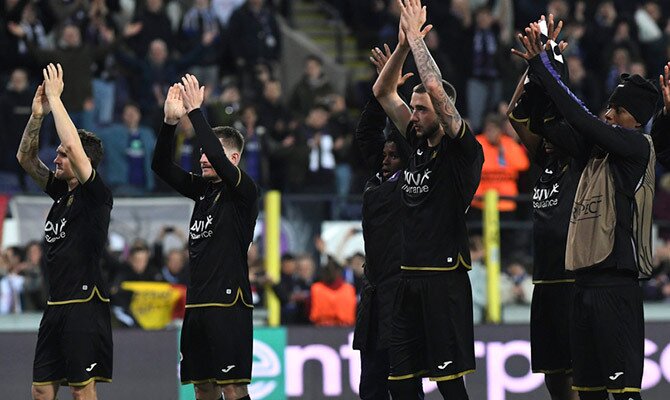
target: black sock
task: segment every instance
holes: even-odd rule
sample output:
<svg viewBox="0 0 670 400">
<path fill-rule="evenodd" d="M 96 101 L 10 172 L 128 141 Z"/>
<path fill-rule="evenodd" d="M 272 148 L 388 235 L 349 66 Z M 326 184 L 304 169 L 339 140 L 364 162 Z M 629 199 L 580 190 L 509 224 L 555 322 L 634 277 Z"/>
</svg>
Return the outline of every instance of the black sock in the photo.
<svg viewBox="0 0 670 400">
<path fill-rule="evenodd" d="M 444 399 L 455 400 L 468 400 L 469 398 L 465 386 L 464 381 L 462 377 L 456 379 L 444 381 L 440 381 L 437 383 L 439 392 L 441 393 Z"/>
</svg>

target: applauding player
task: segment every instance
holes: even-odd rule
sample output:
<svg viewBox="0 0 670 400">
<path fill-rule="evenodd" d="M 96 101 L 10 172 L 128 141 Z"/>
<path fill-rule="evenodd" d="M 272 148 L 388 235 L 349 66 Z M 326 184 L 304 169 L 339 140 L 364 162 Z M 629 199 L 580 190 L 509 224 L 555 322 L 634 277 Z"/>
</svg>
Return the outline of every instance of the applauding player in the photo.
<svg viewBox="0 0 670 400">
<path fill-rule="evenodd" d="M 252 301 L 248 274 L 247 251 L 251 243 L 258 211 L 258 189 L 252 179 L 237 167 L 245 144 L 241 133 L 230 127 L 210 127 L 200 110 L 204 97 L 204 90 L 193 75 L 186 75 L 182 80 L 182 85 L 175 85 L 170 88 L 165 104 L 165 118 L 156 145 L 152 167 L 157 174 L 177 191 L 196 202 L 189 229 L 190 282 L 188 286 L 186 310 L 181 338 L 181 384 L 194 383 L 197 399 L 213 400 L 221 398 L 222 389 L 226 399 L 249 399 L 247 388 L 251 378 L 252 352 Z M 187 112 L 203 151 L 200 161 L 202 176 L 183 171 L 173 160 L 174 131 L 179 120 Z"/>
</svg>

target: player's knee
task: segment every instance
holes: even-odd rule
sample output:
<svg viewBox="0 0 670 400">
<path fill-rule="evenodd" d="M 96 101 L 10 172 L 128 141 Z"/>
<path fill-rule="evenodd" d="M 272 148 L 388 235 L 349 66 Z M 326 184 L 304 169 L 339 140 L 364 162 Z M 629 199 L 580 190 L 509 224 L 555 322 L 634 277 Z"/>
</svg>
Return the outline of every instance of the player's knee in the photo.
<svg viewBox="0 0 670 400">
<path fill-rule="evenodd" d="M 52 386 L 48 385 L 33 385 L 31 389 L 31 395 L 33 400 L 54 400 L 55 394 Z"/>
<path fill-rule="evenodd" d="M 393 400 L 404 400 L 423 399 L 422 392 L 417 390 L 417 386 L 414 379 L 406 379 L 402 380 L 388 380 L 388 387 L 391 394 Z"/>
<path fill-rule="evenodd" d="M 219 386 L 211 383 L 203 383 L 194 385 L 195 394 L 197 399 L 207 400 L 212 399 L 219 399 L 221 395 L 221 391 Z"/>
<path fill-rule="evenodd" d="M 631 392 L 629 393 L 613 393 L 613 396 L 614 400 L 642 400 L 641 395 L 639 392 Z"/>
<path fill-rule="evenodd" d="M 92 382 L 91 384 L 81 387 L 71 387 L 72 396 L 74 400 L 96 400 L 95 390 Z"/>
<path fill-rule="evenodd" d="M 237 400 L 243 400 L 249 399 L 247 385 L 242 385 L 231 384 L 222 386 L 223 390 L 224 397 L 226 400 L 230 399 Z"/>
<path fill-rule="evenodd" d="M 456 379 L 438 382 L 438 389 L 439 391 L 445 399 L 456 400 L 469 400 L 465 386 L 463 378 L 462 377 Z"/>
<path fill-rule="evenodd" d="M 606 400 L 610 397 L 608 397 L 608 393 L 604 390 L 600 391 L 579 391 L 579 396 L 580 400 Z"/>
</svg>

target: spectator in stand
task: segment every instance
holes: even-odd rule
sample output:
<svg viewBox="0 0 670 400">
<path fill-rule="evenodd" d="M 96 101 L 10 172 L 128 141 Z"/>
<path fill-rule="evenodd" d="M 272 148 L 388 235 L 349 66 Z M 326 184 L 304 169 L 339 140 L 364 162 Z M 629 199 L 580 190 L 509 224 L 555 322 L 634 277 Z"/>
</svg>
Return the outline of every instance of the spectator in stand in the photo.
<svg viewBox="0 0 670 400">
<path fill-rule="evenodd" d="M 98 130 L 98 137 L 102 140 L 106 155 L 103 161 L 102 168 L 105 172 L 106 181 L 115 195 L 141 195 L 152 191 L 154 187 L 154 177 L 151 167 L 151 159 L 155 143 L 155 135 L 150 128 L 140 125 L 141 117 L 139 106 L 129 103 L 123 108 L 122 124 L 114 124 L 110 127 Z"/>
<path fill-rule="evenodd" d="M 112 285 L 112 293 L 118 291 L 122 283 L 128 281 L 162 281 L 161 273 L 150 263 L 151 257 L 151 253 L 149 247 L 145 244 L 136 244 L 131 247 L 126 262 L 117 276 L 114 283 Z"/>
<path fill-rule="evenodd" d="M 660 176 L 657 182 L 653 210 L 653 215 L 655 220 L 670 222 L 670 172 L 667 172 Z M 670 240 L 670 229 L 667 224 L 659 226 L 659 236 L 665 240 Z"/>
<path fill-rule="evenodd" d="M 280 281 L 275 290 L 282 303 L 281 310 L 281 325 L 290 324 L 306 323 L 308 311 L 306 302 L 309 300 L 309 292 L 305 290 L 297 276 L 297 261 L 294 255 L 289 252 L 281 256 L 281 274 Z"/>
<path fill-rule="evenodd" d="M 484 162 L 480 184 L 476 192 L 476 196 L 482 196 L 490 189 L 496 189 L 500 196 L 518 196 L 517 182 L 519 173 L 528 169 L 530 165 L 528 157 L 523 147 L 502 131 L 505 118 L 497 114 L 489 114 L 485 120 L 483 133 L 476 136 L 483 149 L 484 155 Z M 512 200 L 500 200 L 497 207 L 500 212 L 509 214 L 516 210 L 516 203 Z M 483 200 L 476 199 L 471 203 L 474 208 L 483 209 Z"/>
<path fill-rule="evenodd" d="M 502 97 L 501 66 L 506 49 L 500 43 L 500 28 L 488 5 L 478 7 L 474 14 L 475 23 L 470 34 L 470 39 L 471 46 L 469 50 L 471 67 L 466 90 L 468 117 L 472 126 L 475 131 L 482 128 L 482 121 L 486 113 L 494 109 Z"/>
<path fill-rule="evenodd" d="M 187 258 L 182 249 L 171 249 L 165 257 L 165 262 L 160 271 L 162 280 L 174 284 L 188 285 L 188 278 L 189 272 L 187 266 Z"/>
<path fill-rule="evenodd" d="M 505 269 L 505 273 L 501 275 L 500 287 L 501 289 L 501 300 L 502 304 L 518 304 L 529 305 L 531 302 L 533 287 L 532 278 L 528 273 L 524 264 L 519 261 L 512 261 Z"/>
<path fill-rule="evenodd" d="M 470 236 L 470 248 L 471 264 L 472 268 L 469 273 L 471 282 L 473 301 L 473 323 L 479 323 L 484 322 L 487 303 L 487 271 L 484 263 L 485 251 L 482 237 L 478 235 Z"/>
<path fill-rule="evenodd" d="M 23 307 L 21 299 L 24 290 L 25 278 L 19 274 L 21 265 L 24 257 L 24 250 L 17 246 L 7 247 L 4 255 L 6 259 L 6 274 L 0 280 L 0 315 L 7 314 L 17 314 L 23 312 Z"/>
<path fill-rule="evenodd" d="M 328 125 L 332 131 L 334 139 L 333 148 L 333 152 L 335 159 L 335 182 L 336 194 L 342 198 L 346 197 L 350 192 L 352 176 L 352 170 L 351 166 L 353 146 L 353 135 L 354 127 L 348 111 L 344 97 L 338 94 L 334 94 L 329 97 L 329 106 L 330 116 Z"/>
<path fill-rule="evenodd" d="M 343 277 L 346 282 L 354 286 L 357 299 L 361 292 L 363 288 L 365 257 L 365 255 L 360 252 L 356 252 L 348 258 L 342 272 Z"/>
<path fill-rule="evenodd" d="M 137 101 L 146 120 L 152 121 L 162 118 L 161 110 L 168 88 L 178 80 L 178 75 L 191 65 L 195 63 L 205 50 L 215 39 L 216 32 L 209 31 L 203 34 L 202 40 L 187 53 L 178 58 L 171 56 L 166 43 L 160 39 L 153 40 L 149 45 L 149 51 L 146 59 L 139 58 L 126 51 L 117 51 L 115 55 L 119 63 L 130 70 L 128 82 L 131 89 L 131 97 Z"/>
<path fill-rule="evenodd" d="M 245 143 L 244 152 L 245 156 L 240 166 L 260 187 L 267 187 L 267 161 L 264 153 L 263 144 L 267 129 L 263 126 L 258 124 L 258 116 L 255 105 L 247 104 L 242 108 L 240 118 L 233 126 L 244 135 Z"/>
<path fill-rule="evenodd" d="M 310 150 L 309 155 L 309 168 L 304 191 L 308 193 L 333 193 L 335 188 L 335 177 L 334 172 L 336 166 L 334 152 L 334 138 L 328 125 L 329 111 L 327 107 L 322 105 L 316 105 L 310 110 L 303 126 L 300 130 L 302 136 L 306 139 Z"/>
<path fill-rule="evenodd" d="M 630 72 L 631 58 L 630 50 L 625 46 L 618 46 L 612 52 L 611 58 L 609 61 L 609 68 L 607 72 L 605 83 L 604 92 L 609 93 L 615 89 L 619 83 L 619 78 L 621 74 Z"/>
<path fill-rule="evenodd" d="M 204 86 L 209 87 L 215 85 L 218 80 L 221 49 L 221 41 L 217 40 L 221 29 L 218 18 L 210 6 L 210 0 L 195 0 L 191 8 L 187 10 L 183 17 L 180 34 L 181 49 L 185 51 L 194 47 L 198 46 L 201 39 L 206 33 L 215 37 L 208 50 L 202 53 L 189 69 L 190 73 L 198 77 Z"/>
<path fill-rule="evenodd" d="M 574 94 L 582 100 L 590 111 L 594 113 L 598 113 L 602 107 L 603 102 L 602 95 L 602 90 L 595 76 L 585 69 L 581 57 L 571 54 L 566 57 L 570 80 L 569 85 Z"/>
<path fill-rule="evenodd" d="M 606 0 L 598 3 L 594 17 L 585 24 L 586 28 L 585 32 L 580 42 L 580 46 L 584 53 L 584 64 L 588 70 L 594 71 L 598 75 L 607 73 L 608 64 L 603 62 L 604 59 L 602 50 L 608 47 L 615 35 L 616 25 L 618 14 L 613 0 Z"/>
<path fill-rule="evenodd" d="M 222 26 L 227 28 L 231 17 L 234 11 L 244 4 L 246 0 L 212 0 L 211 6 L 213 11 L 216 15 L 219 20 L 219 22 Z"/>
<path fill-rule="evenodd" d="M 245 4 L 234 11 L 229 21 L 229 35 L 231 39 L 232 53 L 239 71 L 252 71 L 254 66 L 260 62 L 267 62 L 274 64 L 278 62 L 281 52 L 281 37 L 275 17 L 270 9 L 264 4 L 264 0 L 247 0 Z"/>
<path fill-rule="evenodd" d="M 24 310 L 44 310 L 47 299 L 47 293 L 44 278 L 44 264 L 42 244 L 38 241 L 30 241 L 25 248 L 25 259 L 20 268 L 19 273 L 24 279 L 24 286 L 21 301 Z"/>
<path fill-rule="evenodd" d="M 327 97 L 334 92 L 334 91 L 327 77 L 322 71 L 323 61 L 318 57 L 314 55 L 310 55 L 305 60 L 303 77 L 293 89 L 288 104 L 290 110 L 301 117 L 306 116 L 313 109 L 316 104 L 323 104 Z"/>
<path fill-rule="evenodd" d="M 131 22 L 126 25 L 123 30 L 123 35 L 126 40 L 129 47 L 137 57 L 143 57 L 149 49 L 150 43 L 156 39 L 160 39 L 168 46 L 169 50 L 173 50 L 174 42 L 174 36 L 171 26 L 171 22 L 166 12 L 163 0 L 146 0 L 143 8 L 141 2 L 135 3 L 135 14 Z"/>
<path fill-rule="evenodd" d="M 342 268 L 331 258 L 322 270 L 321 279 L 313 284 L 311 288 L 310 321 L 317 326 L 353 326 L 355 322 L 356 308 L 356 295 L 355 288 L 350 284 L 344 281 L 342 274 Z"/>
<path fill-rule="evenodd" d="M 96 46 L 83 42 L 80 28 L 74 24 L 66 24 L 61 31 L 58 43 L 59 47 L 55 50 L 45 50 L 37 48 L 28 42 L 30 51 L 40 65 L 48 63 L 60 63 L 63 69 L 69 72 L 64 77 L 64 89 L 62 95 L 62 100 L 73 122 L 78 128 L 91 129 L 90 123 L 90 111 L 93 107 L 93 95 L 92 91 L 93 67 L 96 62 L 104 60 L 105 55 L 110 52 L 115 44 L 115 39 L 114 31 L 106 26 L 100 27 L 100 32 L 103 37 L 103 43 Z"/>
<path fill-rule="evenodd" d="M 230 84 L 224 88 L 220 95 L 206 106 L 208 122 L 213 126 L 230 126 L 238 119 L 241 106 L 241 96 L 239 88 L 235 84 Z"/>
<path fill-rule="evenodd" d="M 34 74 L 39 73 L 41 66 L 36 64 L 30 55 L 28 49 L 30 45 L 35 48 L 44 49 L 47 47 L 49 42 L 47 37 L 51 26 L 43 23 L 39 17 L 36 9 L 37 5 L 26 1 L 21 1 L 11 13 L 13 15 L 7 15 L 6 24 L 7 31 L 6 44 L 2 53 L 5 59 L 2 63 L 9 67 L 14 66 L 28 67 Z M 13 18 L 19 10 L 23 4 L 24 6 L 20 13 L 20 20 Z"/>
<path fill-rule="evenodd" d="M 29 87 L 27 72 L 22 69 L 16 69 L 12 73 L 5 92 L 0 94 L 0 123 L 3 127 L 0 131 L 0 143 L 2 143 L 2 150 L 0 154 L 0 192 L 15 192 L 21 190 L 26 191 L 25 171 L 20 167 L 15 156 L 15 149 L 18 148 L 22 132 L 27 123 L 31 113 L 31 107 L 33 94 Z"/>
</svg>

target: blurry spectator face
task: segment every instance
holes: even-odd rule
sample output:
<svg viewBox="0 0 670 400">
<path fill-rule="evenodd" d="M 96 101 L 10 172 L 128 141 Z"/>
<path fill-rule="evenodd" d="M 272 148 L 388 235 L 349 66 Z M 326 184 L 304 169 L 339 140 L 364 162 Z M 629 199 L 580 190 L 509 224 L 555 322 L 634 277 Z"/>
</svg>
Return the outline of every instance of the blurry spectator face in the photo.
<svg viewBox="0 0 670 400">
<path fill-rule="evenodd" d="M 565 20 L 569 16 L 569 12 L 570 8 L 568 3 L 564 0 L 553 0 L 548 4 L 547 9 L 547 14 L 553 14 L 556 21 L 561 20 Z"/>
<path fill-rule="evenodd" d="M 362 276 L 364 271 L 365 258 L 362 254 L 358 253 L 355 253 L 351 258 L 350 265 L 355 275 L 360 276 Z"/>
<path fill-rule="evenodd" d="M 195 7 L 199 9 L 207 9 L 209 6 L 209 0 L 196 0 L 194 4 Z"/>
<path fill-rule="evenodd" d="M 396 172 L 401 169 L 402 165 L 402 161 L 398 153 L 396 143 L 391 141 L 387 141 L 384 146 L 382 154 L 383 155 L 382 166 L 382 174 L 385 180 Z"/>
<path fill-rule="evenodd" d="M 26 250 L 26 259 L 30 265 L 39 265 L 41 261 L 42 255 L 42 246 L 38 243 L 31 243 Z"/>
<path fill-rule="evenodd" d="M 307 77 L 311 80 L 316 80 L 320 78 L 322 74 L 322 64 L 318 61 L 314 59 L 307 59 L 305 66 L 305 73 Z"/>
<path fill-rule="evenodd" d="M 282 274 L 283 273 L 287 275 L 291 275 L 295 274 L 297 267 L 297 263 L 295 259 L 293 258 L 289 258 L 282 260 L 281 267 Z"/>
<path fill-rule="evenodd" d="M 166 266 L 169 271 L 172 275 L 177 275 L 183 271 L 185 264 L 185 260 L 182 251 L 176 249 L 170 251 L 167 256 L 166 262 Z"/>
<path fill-rule="evenodd" d="M 263 0 L 248 0 L 249 5 L 254 9 L 260 9 L 263 5 Z"/>
<path fill-rule="evenodd" d="M 61 144 L 56 150 L 56 157 L 54 160 L 55 169 L 54 177 L 61 180 L 69 180 L 75 177 L 71 167 L 70 162 Z"/>
<path fill-rule="evenodd" d="M 317 107 L 315 108 L 311 109 L 306 119 L 306 124 L 312 128 L 317 129 L 321 129 L 325 127 L 328 122 L 329 114 L 326 110 L 321 107 Z"/>
<path fill-rule="evenodd" d="M 81 42 L 81 35 L 78 27 L 74 25 L 67 25 L 63 30 L 61 38 L 63 46 L 67 48 L 74 48 L 80 46 Z"/>
<path fill-rule="evenodd" d="M 134 272 L 139 275 L 145 272 L 147 268 L 149 261 L 150 255 L 148 249 L 142 248 L 138 248 L 131 250 L 128 261 L 133 271 Z"/>
<path fill-rule="evenodd" d="M 576 82 L 581 82 L 585 78 L 586 72 L 583 65 L 581 58 L 577 56 L 569 56 L 567 59 L 567 64 L 569 72 L 570 80 Z"/>
<path fill-rule="evenodd" d="M 28 88 L 28 77 L 26 71 L 22 69 L 17 69 L 12 72 L 10 79 L 8 83 L 8 89 L 15 92 L 22 92 Z"/>
<path fill-rule="evenodd" d="M 147 10 L 153 13 L 156 13 L 160 11 L 163 5 L 163 0 L 147 0 L 146 4 Z"/>
<path fill-rule="evenodd" d="M 7 267 L 9 272 L 15 271 L 19 265 L 22 261 L 22 256 L 19 250 L 15 247 L 9 247 L 6 251 L 7 263 L 8 263 Z"/>
<path fill-rule="evenodd" d="M 158 65 L 162 65 L 166 60 L 168 56 L 168 51 L 165 42 L 159 39 L 156 39 L 150 43 L 149 54 L 150 59 L 153 64 Z"/>
<path fill-rule="evenodd" d="M 311 282 L 314 277 L 315 268 L 315 264 L 311 257 L 307 256 L 303 256 L 298 259 L 297 264 L 297 274 L 303 281 L 307 282 Z"/>
<path fill-rule="evenodd" d="M 136 129 L 139 125 L 141 119 L 141 115 L 140 111 L 136 106 L 131 104 L 127 104 L 124 108 L 122 116 L 123 123 L 128 127 L 132 129 Z"/>
<path fill-rule="evenodd" d="M 602 25 L 609 26 L 613 24 L 617 17 L 617 12 L 613 2 L 611 1 L 606 1 L 601 3 L 598 7 L 596 14 L 596 18 Z"/>
<path fill-rule="evenodd" d="M 429 138 L 433 137 L 439 130 L 439 125 L 436 114 L 429 96 L 427 93 L 418 93 L 414 92 L 411 98 L 410 105 L 413 110 L 411 116 L 410 120 L 414 125 L 418 137 L 420 138 L 424 137 Z"/>
<path fill-rule="evenodd" d="M 281 84 L 277 81 L 270 81 L 265 84 L 264 89 L 264 96 L 267 101 L 271 103 L 276 103 L 281 96 Z"/>
<path fill-rule="evenodd" d="M 491 11 L 488 7 L 482 7 L 477 11 L 475 16 L 477 28 L 481 30 L 486 30 L 490 29 L 494 22 L 494 18 Z"/>
<path fill-rule="evenodd" d="M 330 99 L 331 101 L 330 105 L 331 104 L 330 108 L 332 113 L 340 113 L 345 111 L 346 109 L 346 103 L 344 97 L 340 95 L 332 95 Z"/>
<path fill-rule="evenodd" d="M 622 69 L 627 68 L 630 62 L 630 56 L 628 50 L 624 48 L 618 48 L 614 50 L 612 57 L 612 63 L 613 65 Z"/>
<path fill-rule="evenodd" d="M 32 4 L 28 3 L 23 10 L 22 15 L 22 20 L 30 24 L 34 24 L 37 20 L 34 8 Z"/>
<path fill-rule="evenodd" d="M 637 74 L 643 77 L 646 77 L 647 73 L 645 64 L 641 62 L 635 62 L 630 65 L 630 75 Z"/>
<path fill-rule="evenodd" d="M 485 121 L 484 128 L 484 133 L 487 140 L 491 144 L 495 145 L 499 144 L 502 133 L 502 129 L 500 124 L 498 120 L 494 120 L 494 117 L 490 117 Z"/>
<path fill-rule="evenodd" d="M 661 21 L 662 17 L 662 12 L 658 3 L 650 1 L 644 4 L 644 9 L 650 16 L 657 23 Z"/>
<path fill-rule="evenodd" d="M 627 21 L 622 21 L 616 26 L 615 38 L 620 41 L 630 39 L 630 27 Z"/>
<path fill-rule="evenodd" d="M 254 242 L 253 241 L 249 247 L 247 254 L 248 263 L 251 264 L 256 262 L 260 258 L 259 256 L 259 252 L 258 245 Z"/>
<path fill-rule="evenodd" d="M 244 125 L 247 126 L 251 125 L 251 126 L 255 125 L 257 120 L 257 116 L 256 109 L 252 106 L 248 106 L 243 109 L 241 116 L 241 120 Z"/>
<path fill-rule="evenodd" d="M 627 129 L 635 129 L 639 124 L 631 114 L 624 108 L 619 106 L 609 105 L 606 111 L 605 116 L 605 121 L 610 125 L 617 125 Z"/>
<path fill-rule="evenodd" d="M 523 265 L 515 262 L 515 263 L 510 264 L 507 268 L 507 273 L 512 277 L 523 277 L 526 273 L 525 269 Z"/>
<path fill-rule="evenodd" d="M 229 86 L 225 88 L 220 97 L 221 101 L 226 104 L 230 104 L 237 103 L 241 101 L 241 97 L 239 89 L 235 86 Z"/>
<path fill-rule="evenodd" d="M 426 46 L 430 49 L 438 49 L 440 45 L 440 41 L 439 36 L 435 30 L 432 30 L 426 35 L 425 40 Z"/>
</svg>

